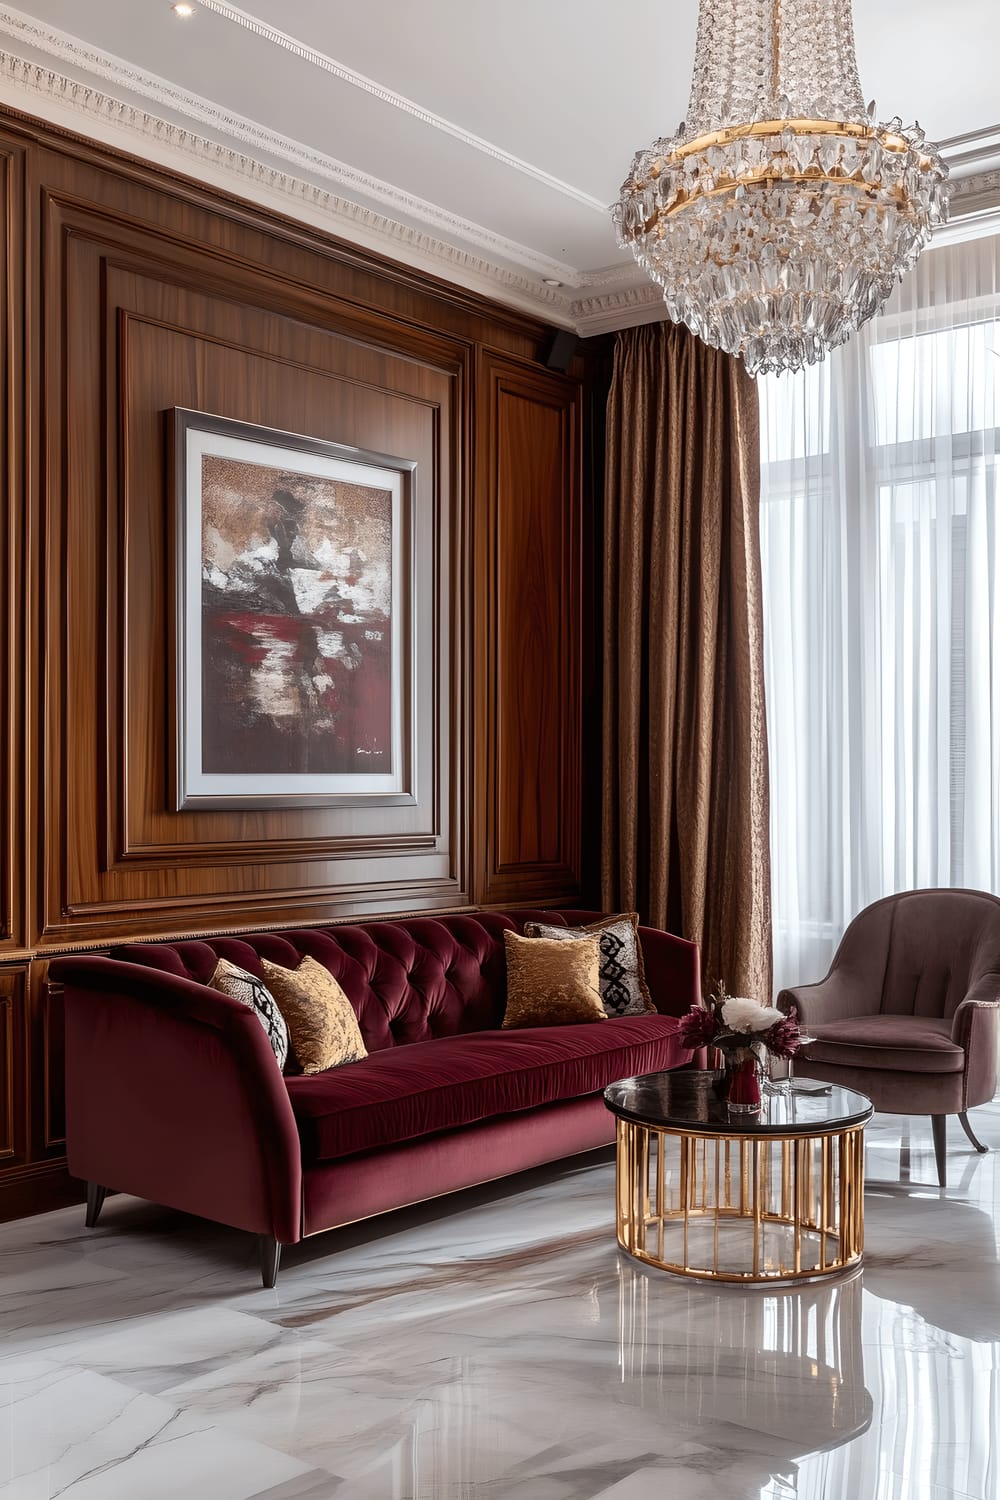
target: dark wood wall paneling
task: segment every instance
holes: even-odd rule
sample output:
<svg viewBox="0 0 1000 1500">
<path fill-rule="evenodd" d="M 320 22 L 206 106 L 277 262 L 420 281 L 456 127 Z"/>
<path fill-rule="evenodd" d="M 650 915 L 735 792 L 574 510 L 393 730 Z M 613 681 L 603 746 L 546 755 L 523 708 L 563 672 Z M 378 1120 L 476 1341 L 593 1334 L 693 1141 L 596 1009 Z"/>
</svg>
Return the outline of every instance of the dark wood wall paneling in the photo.
<svg viewBox="0 0 1000 1500">
<path fill-rule="evenodd" d="M 580 890 L 580 626 L 579 387 L 518 367 L 486 352 L 480 359 L 480 423 L 484 439 L 480 449 L 476 576 L 483 581 L 479 638 L 484 652 L 478 677 L 483 689 L 479 715 L 486 731 L 480 743 L 480 779 L 487 795 L 477 863 L 484 876 L 483 900 L 495 904 L 548 900 L 551 889 Z"/>
<path fill-rule="evenodd" d="M 0 112 L 3 395 L 2 456 L 10 498 L 0 539 L 0 668 L 7 711 L 0 734 L 0 1219 L 78 1197 L 64 1167 L 62 997 L 45 973 L 52 955 L 82 947 L 98 951 L 124 939 L 238 930 L 419 910 L 579 901 L 581 870 L 581 380 L 543 368 L 551 329 L 457 288 L 10 112 Z M 378 810 L 173 811 L 170 793 L 171 532 L 166 413 L 177 405 L 417 460 L 418 506 L 434 526 L 433 769 L 408 826 L 379 820 Z"/>
</svg>

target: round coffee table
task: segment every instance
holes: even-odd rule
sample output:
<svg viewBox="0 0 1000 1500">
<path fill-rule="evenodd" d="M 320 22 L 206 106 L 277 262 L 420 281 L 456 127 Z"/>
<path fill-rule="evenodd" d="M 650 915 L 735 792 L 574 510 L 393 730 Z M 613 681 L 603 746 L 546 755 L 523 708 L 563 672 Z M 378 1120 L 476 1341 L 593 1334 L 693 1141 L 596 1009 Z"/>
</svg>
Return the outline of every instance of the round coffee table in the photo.
<svg viewBox="0 0 1000 1500">
<path fill-rule="evenodd" d="M 732 1115 L 713 1090 L 718 1074 L 693 1069 L 644 1075 L 615 1082 L 603 1091 L 607 1108 L 617 1116 L 617 1230 L 619 1244 L 638 1260 L 679 1275 L 718 1281 L 769 1283 L 837 1275 L 861 1263 L 864 1239 L 864 1127 L 873 1114 L 872 1101 L 857 1092 L 800 1078 L 789 1087 L 766 1092 L 759 1115 Z"/>
</svg>

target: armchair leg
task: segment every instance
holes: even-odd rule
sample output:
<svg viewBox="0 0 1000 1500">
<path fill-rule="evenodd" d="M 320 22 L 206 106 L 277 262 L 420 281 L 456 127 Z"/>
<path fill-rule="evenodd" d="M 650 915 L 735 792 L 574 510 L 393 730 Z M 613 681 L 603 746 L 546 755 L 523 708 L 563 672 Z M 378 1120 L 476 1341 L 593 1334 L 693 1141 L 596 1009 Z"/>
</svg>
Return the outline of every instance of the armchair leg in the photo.
<svg viewBox="0 0 1000 1500">
<path fill-rule="evenodd" d="M 95 1182 L 88 1181 L 87 1185 L 86 1228 L 96 1227 L 108 1190 L 106 1187 L 102 1186 Z"/>
<path fill-rule="evenodd" d="M 939 1184 L 942 1189 L 947 1186 L 947 1180 L 946 1141 L 947 1115 L 933 1115 L 931 1118 L 934 1148 Z"/>
<path fill-rule="evenodd" d="M 966 1134 L 969 1140 L 977 1152 L 981 1154 L 986 1154 L 989 1148 L 978 1140 L 973 1131 L 970 1125 L 967 1112 L 959 1112 L 959 1119 Z"/>
<path fill-rule="evenodd" d="M 274 1237 L 265 1235 L 258 1235 L 258 1243 L 262 1285 L 269 1289 L 275 1286 L 280 1262 L 281 1246 Z"/>
</svg>

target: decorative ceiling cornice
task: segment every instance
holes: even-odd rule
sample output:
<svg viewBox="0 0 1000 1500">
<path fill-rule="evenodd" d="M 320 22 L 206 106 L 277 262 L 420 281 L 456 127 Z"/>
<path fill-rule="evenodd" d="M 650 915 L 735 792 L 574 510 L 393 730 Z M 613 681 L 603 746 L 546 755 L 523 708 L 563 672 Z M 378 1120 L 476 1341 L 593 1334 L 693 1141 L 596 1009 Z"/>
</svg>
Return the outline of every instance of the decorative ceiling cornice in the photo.
<svg viewBox="0 0 1000 1500">
<path fill-rule="evenodd" d="M 179 172 L 209 180 L 225 190 L 302 219 L 333 234 L 508 303 L 551 322 L 572 328 L 571 299 L 564 289 L 546 286 L 537 275 L 525 274 L 369 208 L 125 102 L 9 52 L 0 49 L 0 89 L 5 103 L 36 113 L 64 127 L 97 137 L 134 155 L 142 155 Z M 542 269 L 577 279 L 577 274 L 557 264 L 542 263 Z M 37 106 L 34 112 L 22 96 L 31 95 Z"/>
<path fill-rule="evenodd" d="M 593 296 L 578 296 L 573 303 L 573 312 L 578 332 L 583 336 L 592 336 L 663 319 L 665 315 L 662 291 L 645 277 L 646 284 L 638 284 L 615 291 Z"/>
<path fill-rule="evenodd" d="M 381 204 L 393 214 L 418 221 L 421 225 L 475 247 L 490 258 L 513 263 L 541 279 L 547 277 L 566 284 L 577 275 L 573 267 L 546 256 L 357 169 L 344 162 L 273 131 L 112 56 L 10 8 L 0 6 L 0 34 L 55 57 L 58 61 L 112 86 L 113 94 L 88 100 L 87 112 L 116 116 L 117 122 L 148 135 L 151 129 L 163 141 L 175 130 L 178 148 L 190 150 L 200 139 L 160 116 L 151 116 L 143 106 L 149 103 L 193 121 L 249 152 L 254 159 L 269 157 L 347 193 Z M 43 75 L 33 79 L 33 91 L 42 96 L 54 89 L 65 102 L 80 103 L 79 89 L 95 93 L 90 84 L 80 84 L 70 76 L 55 75 L 51 83 Z M 122 102 L 120 92 L 137 96 L 144 103 L 137 109 Z M 3 54 L 17 60 L 18 53 Z"/>
<path fill-rule="evenodd" d="M 980 198 L 985 194 L 1000 193 L 1000 166 L 955 179 L 952 184 L 952 207 L 958 206 L 959 215 L 969 211 L 968 202 L 974 198 Z"/>
</svg>

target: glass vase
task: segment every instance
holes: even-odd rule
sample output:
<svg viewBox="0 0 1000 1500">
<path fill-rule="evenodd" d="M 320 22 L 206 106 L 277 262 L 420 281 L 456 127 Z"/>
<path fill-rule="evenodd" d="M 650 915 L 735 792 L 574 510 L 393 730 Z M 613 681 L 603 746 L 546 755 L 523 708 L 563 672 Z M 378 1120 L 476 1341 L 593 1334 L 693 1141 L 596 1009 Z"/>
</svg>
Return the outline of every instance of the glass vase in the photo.
<svg viewBox="0 0 1000 1500">
<path fill-rule="evenodd" d="M 742 1114 L 749 1115 L 758 1113 L 761 1109 L 762 1099 L 759 1065 L 756 1055 L 749 1050 L 728 1060 L 725 1098 L 730 1113 L 735 1115 Z"/>
</svg>

